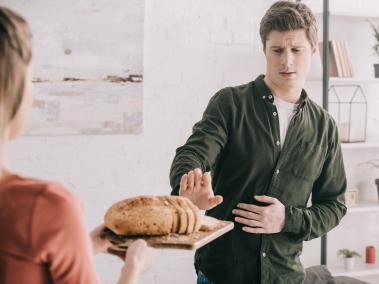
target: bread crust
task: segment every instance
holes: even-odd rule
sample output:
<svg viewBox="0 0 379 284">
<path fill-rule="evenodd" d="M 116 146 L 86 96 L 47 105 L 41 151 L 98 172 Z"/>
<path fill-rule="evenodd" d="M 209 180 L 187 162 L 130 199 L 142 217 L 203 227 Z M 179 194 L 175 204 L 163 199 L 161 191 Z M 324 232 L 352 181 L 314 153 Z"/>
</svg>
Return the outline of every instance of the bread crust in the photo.
<svg viewBox="0 0 379 284">
<path fill-rule="evenodd" d="M 107 211 L 104 217 L 105 226 L 114 232 L 114 234 L 136 236 L 141 235 L 164 235 L 172 233 L 187 234 L 198 231 L 201 225 L 199 209 L 187 198 L 178 196 L 137 196 L 120 201 L 112 205 Z"/>
</svg>

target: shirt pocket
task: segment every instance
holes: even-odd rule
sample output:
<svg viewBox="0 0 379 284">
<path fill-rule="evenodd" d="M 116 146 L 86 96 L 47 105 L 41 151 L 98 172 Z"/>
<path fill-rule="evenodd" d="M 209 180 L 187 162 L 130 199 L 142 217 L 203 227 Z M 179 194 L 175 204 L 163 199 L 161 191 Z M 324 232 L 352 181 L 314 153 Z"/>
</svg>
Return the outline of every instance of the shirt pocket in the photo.
<svg viewBox="0 0 379 284">
<path fill-rule="evenodd" d="M 292 169 L 292 172 L 295 177 L 300 178 L 306 180 L 310 182 L 314 182 L 318 178 L 320 174 L 325 160 L 327 148 L 323 146 L 308 142 L 303 142 L 300 146 L 295 149 L 296 153 L 295 158 Z"/>
</svg>

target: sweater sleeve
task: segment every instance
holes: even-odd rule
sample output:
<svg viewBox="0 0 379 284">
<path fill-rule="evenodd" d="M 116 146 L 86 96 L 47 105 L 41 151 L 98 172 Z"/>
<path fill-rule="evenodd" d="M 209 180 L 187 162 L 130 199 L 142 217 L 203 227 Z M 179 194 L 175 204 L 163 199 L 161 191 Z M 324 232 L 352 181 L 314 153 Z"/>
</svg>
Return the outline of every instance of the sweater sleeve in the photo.
<svg viewBox="0 0 379 284">
<path fill-rule="evenodd" d="M 192 133 L 185 144 L 177 149 L 170 171 L 170 182 L 172 189 L 171 194 L 179 195 L 180 180 L 182 175 L 196 168 L 200 168 L 203 172 L 211 170 L 220 153 L 227 143 L 229 127 L 233 106 L 233 101 L 231 93 L 227 89 L 223 89 L 214 95 L 211 99 L 205 111 L 201 120 L 194 125 Z"/>
<path fill-rule="evenodd" d="M 338 225 L 343 216 L 346 214 L 346 209 L 344 196 L 346 188 L 346 177 L 344 168 L 341 148 L 339 142 L 337 129 L 334 125 L 333 130 L 333 134 L 326 159 L 319 177 L 314 184 L 312 192 L 312 206 L 305 208 L 300 208 L 292 206 L 287 206 L 285 210 L 286 220 L 286 224 L 283 231 L 291 233 L 294 238 L 299 241 L 304 240 L 310 240 L 321 236 L 325 234 L 333 228 Z"/>
<path fill-rule="evenodd" d="M 99 283 L 99 281 L 94 268 L 92 248 L 90 239 L 85 229 L 83 213 L 79 200 L 60 185 L 56 184 L 50 183 L 40 193 L 36 201 L 32 217 L 30 232 L 30 238 L 31 248 L 34 254 L 41 262 L 46 263 L 54 284 L 72 283 Z"/>
</svg>

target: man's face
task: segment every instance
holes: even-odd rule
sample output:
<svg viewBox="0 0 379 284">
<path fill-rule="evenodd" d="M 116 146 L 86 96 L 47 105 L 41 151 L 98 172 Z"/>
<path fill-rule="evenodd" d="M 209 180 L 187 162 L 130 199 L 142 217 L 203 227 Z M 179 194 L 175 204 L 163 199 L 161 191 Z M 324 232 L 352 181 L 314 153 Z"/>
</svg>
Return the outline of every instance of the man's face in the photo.
<svg viewBox="0 0 379 284">
<path fill-rule="evenodd" d="M 284 31 L 286 32 L 273 31 L 269 33 L 266 42 L 266 47 L 264 51 L 266 56 L 267 67 L 266 74 L 266 79 L 277 87 L 284 90 L 295 88 L 303 88 L 310 66 L 311 58 L 315 51 L 312 47 L 306 36 L 305 30 L 299 29 L 300 30 Z"/>
</svg>

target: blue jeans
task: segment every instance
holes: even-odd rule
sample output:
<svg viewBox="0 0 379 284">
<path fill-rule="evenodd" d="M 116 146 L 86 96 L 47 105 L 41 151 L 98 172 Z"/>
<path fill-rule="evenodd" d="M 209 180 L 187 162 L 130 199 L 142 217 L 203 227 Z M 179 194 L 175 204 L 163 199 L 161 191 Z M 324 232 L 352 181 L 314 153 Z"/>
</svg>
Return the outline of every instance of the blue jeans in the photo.
<svg viewBox="0 0 379 284">
<path fill-rule="evenodd" d="M 199 269 L 197 272 L 198 279 L 197 277 L 197 284 L 213 284 L 213 282 L 211 282 Z"/>
</svg>

